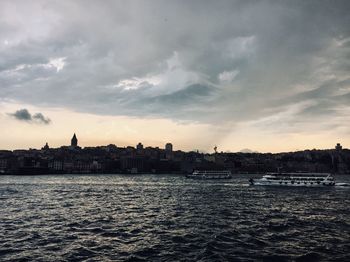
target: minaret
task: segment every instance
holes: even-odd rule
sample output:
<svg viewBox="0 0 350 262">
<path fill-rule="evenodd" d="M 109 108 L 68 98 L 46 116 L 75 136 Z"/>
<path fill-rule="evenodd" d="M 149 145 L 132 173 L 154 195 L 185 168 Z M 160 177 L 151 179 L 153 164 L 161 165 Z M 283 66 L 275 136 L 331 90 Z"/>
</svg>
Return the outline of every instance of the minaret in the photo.
<svg viewBox="0 0 350 262">
<path fill-rule="evenodd" d="M 73 147 L 77 147 L 78 146 L 78 142 L 75 132 L 71 140 L 71 146 Z"/>
</svg>

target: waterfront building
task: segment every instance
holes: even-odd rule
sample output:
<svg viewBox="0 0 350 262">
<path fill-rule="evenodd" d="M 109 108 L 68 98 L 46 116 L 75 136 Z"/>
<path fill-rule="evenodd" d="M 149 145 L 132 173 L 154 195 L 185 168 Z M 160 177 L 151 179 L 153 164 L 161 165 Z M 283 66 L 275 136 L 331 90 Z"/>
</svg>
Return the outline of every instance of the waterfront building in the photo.
<svg viewBox="0 0 350 262">
<path fill-rule="evenodd" d="M 64 169 L 64 164 L 62 160 L 53 160 L 48 163 L 48 167 L 52 170 L 57 171 L 63 171 Z"/>
<path fill-rule="evenodd" d="M 122 170 L 129 172 L 133 171 L 133 173 L 143 172 L 145 168 L 145 159 L 142 157 L 122 157 L 121 160 L 121 166 Z"/>
<path fill-rule="evenodd" d="M 167 143 L 165 146 L 165 158 L 169 160 L 172 160 L 173 158 L 173 145 L 171 143 Z"/>
<path fill-rule="evenodd" d="M 8 159 L 4 158 L 5 159 L 0 159 L 0 173 L 1 171 L 2 170 L 6 170 L 8 166 Z"/>
<path fill-rule="evenodd" d="M 203 158 L 207 161 L 210 162 L 215 162 L 216 158 L 215 155 L 211 154 L 205 154 Z"/>
</svg>

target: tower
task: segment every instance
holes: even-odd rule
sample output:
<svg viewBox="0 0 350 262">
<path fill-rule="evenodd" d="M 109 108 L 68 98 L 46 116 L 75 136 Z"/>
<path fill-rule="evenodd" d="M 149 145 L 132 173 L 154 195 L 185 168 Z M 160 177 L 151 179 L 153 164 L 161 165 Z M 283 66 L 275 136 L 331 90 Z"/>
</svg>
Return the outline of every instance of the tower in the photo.
<svg viewBox="0 0 350 262">
<path fill-rule="evenodd" d="M 165 150 L 168 152 L 172 152 L 173 150 L 173 145 L 171 143 L 167 143 L 165 146 Z"/>
<path fill-rule="evenodd" d="M 71 146 L 73 147 L 77 147 L 78 146 L 78 142 L 75 132 L 71 140 Z"/>
<path fill-rule="evenodd" d="M 174 156 L 173 151 L 173 145 L 171 143 L 167 143 L 165 146 L 165 158 L 169 160 L 172 160 Z"/>
</svg>

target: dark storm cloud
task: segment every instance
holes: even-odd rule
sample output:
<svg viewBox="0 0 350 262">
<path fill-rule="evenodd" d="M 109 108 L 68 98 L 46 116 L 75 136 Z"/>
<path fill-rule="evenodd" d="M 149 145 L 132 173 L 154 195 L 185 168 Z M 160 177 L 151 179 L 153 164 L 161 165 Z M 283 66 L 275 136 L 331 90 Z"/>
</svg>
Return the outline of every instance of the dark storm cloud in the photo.
<svg viewBox="0 0 350 262">
<path fill-rule="evenodd" d="M 8 115 L 9 115 L 20 121 L 24 121 L 32 123 L 43 124 L 47 125 L 51 123 L 51 120 L 43 115 L 42 113 L 36 113 L 32 115 L 27 109 L 20 109 L 13 113 L 8 113 Z"/>
<path fill-rule="evenodd" d="M 18 110 L 14 113 L 9 113 L 9 115 L 10 115 L 17 119 L 17 120 L 30 121 L 32 120 L 32 116 L 31 115 L 27 109 L 21 109 L 19 110 Z"/>
<path fill-rule="evenodd" d="M 52 121 L 51 120 L 43 115 L 42 113 L 38 113 L 34 114 L 32 118 L 33 118 L 34 121 L 38 121 L 39 123 L 48 124 Z"/>
<path fill-rule="evenodd" d="M 322 116 L 336 113 L 340 105 L 348 107 L 347 91 L 349 87 L 350 49 L 350 1 L 214 1 L 105 1 L 101 4 L 94 1 L 38 1 L 31 3 L 23 1 L 1 1 L 0 7 L 0 91 L 4 98 L 37 105 L 67 107 L 77 111 L 102 114 L 156 117 L 160 116 L 177 120 L 189 120 L 211 123 L 233 123 L 260 119 L 302 105 L 294 114 L 292 121 L 302 121 L 307 115 Z"/>
</svg>

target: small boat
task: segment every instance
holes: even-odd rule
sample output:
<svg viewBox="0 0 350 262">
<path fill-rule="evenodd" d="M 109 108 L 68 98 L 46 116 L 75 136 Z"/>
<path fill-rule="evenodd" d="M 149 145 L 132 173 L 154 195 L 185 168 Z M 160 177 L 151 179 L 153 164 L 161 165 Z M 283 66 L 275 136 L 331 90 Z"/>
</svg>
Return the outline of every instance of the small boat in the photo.
<svg viewBox="0 0 350 262">
<path fill-rule="evenodd" d="M 330 173 L 267 173 L 261 177 L 263 178 L 253 179 L 252 177 L 249 181 L 251 185 L 272 186 L 309 186 L 313 187 L 330 186 L 335 186 L 335 181 Z"/>
<path fill-rule="evenodd" d="M 220 170 L 222 171 L 214 170 L 204 170 L 202 171 L 196 170 L 191 174 L 186 175 L 187 178 L 200 179 L 228 179 L 232 178 L 232 175 L 230 171 L 228 170 Z"/>
</svg>

